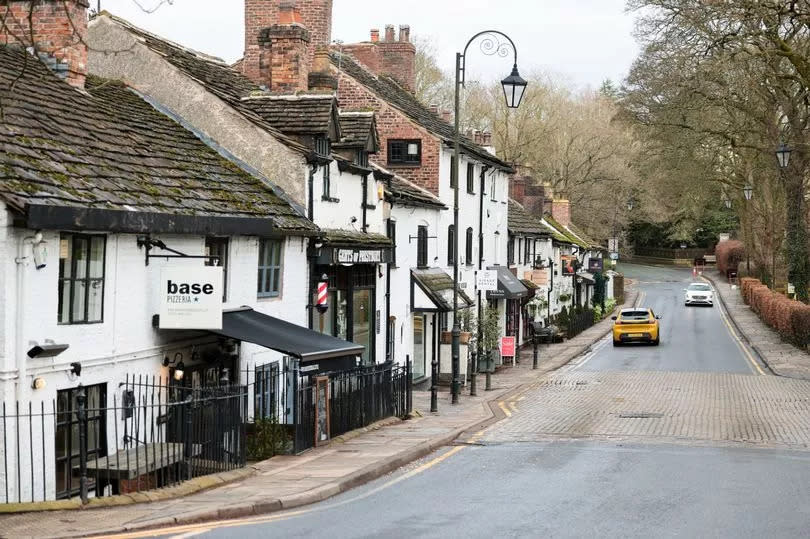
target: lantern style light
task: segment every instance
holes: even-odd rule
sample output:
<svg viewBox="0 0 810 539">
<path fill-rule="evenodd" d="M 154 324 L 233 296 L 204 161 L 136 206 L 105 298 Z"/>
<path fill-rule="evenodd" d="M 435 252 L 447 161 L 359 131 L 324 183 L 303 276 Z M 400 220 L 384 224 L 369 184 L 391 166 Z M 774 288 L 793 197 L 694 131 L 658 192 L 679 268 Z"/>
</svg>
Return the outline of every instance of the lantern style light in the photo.
<svg viewBox="0 0 810 539">
<path fill-rule="evenodd" d="M 731 209 L 732 207 L 732 202 L 729 198 L 725 198 L 724 201 L 725 206 L 727 209 Z"/>
<path fill-rule="evenodd" d="M 781 143 L 775 153 L 780 167 L 780 168 L 784 169 L 788 167 L 790 155 L 792 150 L 786 145 L 783 143 Z"/>
<path fill-rule="evenodd" d="M 750 201 L 752 199 L 753 193 L 753 187 L 750 185 L 746 184 L 743 189 L 744 196 L 746 200 L 746 201 Z"/>
<path fill-rule="evenodd" d="M 501 81 L 504 92 L 506 103 L 508 108 L 518 108 L 527 87 L 527 81 L 522 78 L 519 74 L 518 68 L 516 64 L 513 64 L 513 69 L 510 75 Z"/>
<path fill-rule="evenodd" d="M 630 198 L 627 203 L 627 207 L 629 211 L 632 211 L 634 207 L 634 200 L 631 198 Z"/>
</svg>

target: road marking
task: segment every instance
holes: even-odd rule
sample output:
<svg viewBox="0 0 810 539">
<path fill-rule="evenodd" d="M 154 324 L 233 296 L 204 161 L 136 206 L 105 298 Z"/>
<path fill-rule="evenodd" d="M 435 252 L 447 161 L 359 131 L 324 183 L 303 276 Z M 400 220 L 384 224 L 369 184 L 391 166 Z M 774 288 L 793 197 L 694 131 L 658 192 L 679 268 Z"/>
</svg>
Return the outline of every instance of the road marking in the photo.
<svg viewBox="0 0 810 539">
<path fill-rule="evenodd" d="M 205 528 L 194 531 L 190 531 L 182 534 L 172 536 L 170 539 L 187 539 L 211 531 L 210 527 Z"/>
<path fill-rule="evenodd" d="M 514 401 L 510 402 L 509 403 L 509 408 L 514 412 L 518 412 L 518 408 L 516 406 Z"/>
<path fill-rule="evenodd" d="M 735 341 L 752 368 L 752 372 L 765 376 L 766 374 L 755 359 L 731 323 L 721 301 L 717 301 L 716 305 L 719 309 L 721 319 L 732 337 Z M 701 276 L 701 279 L 707 282 L 713 288 L 717 288 L 711 283 L 705 277 Z M 715 290 L 716 295 L 720 293 L 719 291 Z"/>
<path fill-rule="evenodd" d="M 512 412 L 506 407 L 504 402 L 502 401 L 498 403 L 499 407 L 507 417 L 511 417 L 512 416 Z"/>
</svg>

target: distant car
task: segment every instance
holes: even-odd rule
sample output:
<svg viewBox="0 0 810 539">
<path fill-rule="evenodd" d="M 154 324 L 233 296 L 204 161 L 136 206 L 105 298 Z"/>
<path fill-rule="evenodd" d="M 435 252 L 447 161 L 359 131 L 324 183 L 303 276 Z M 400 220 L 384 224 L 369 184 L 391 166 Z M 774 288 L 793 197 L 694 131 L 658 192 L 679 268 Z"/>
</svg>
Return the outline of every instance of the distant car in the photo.
<svg viewBox="0 0 810 539">
<path fill-rule="evenodd" d="M 614 320 L 613 331 L 613 346 L 619 346 L 626 343 L 637 342 L 645 342 L 657 346 L 660 341 L 660 316 L 656 316 L 652 309 L 646 308 L 630 308 L 628 309 L 622 309 L 618 315 L 611 318 Z"/>
<path fill-rule="evenodd" d="M 704 305 L 713 306 L 713 290 L 711 286 L 705 283 L 699 283 L 692 283 L 684 290 L 685 294 L 684 302 L 686 306 L 695 305 Z"/>
</svg>

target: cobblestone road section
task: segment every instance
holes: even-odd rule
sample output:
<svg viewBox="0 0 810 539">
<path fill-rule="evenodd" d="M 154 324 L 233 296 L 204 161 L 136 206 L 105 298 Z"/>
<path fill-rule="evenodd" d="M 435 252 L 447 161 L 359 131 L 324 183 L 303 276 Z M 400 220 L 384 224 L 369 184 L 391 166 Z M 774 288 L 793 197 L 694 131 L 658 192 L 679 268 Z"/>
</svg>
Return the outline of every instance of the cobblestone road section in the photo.
<svg viewBox="0 0 810 539">
<path fill-rule="evenodd" d="M 522 396 L 506 404 L 513 412 L 510 418 L 490 428 L 482 439 L 484 443 L 545 440 L 551 437 L 625 437 L 639 440 L 668 441 L 742 442 L 810 450 L 810 381 L 767 376 L 714 373 L 627 372 L 565 372 L 555 374 L 534 385 Z"/>
</svg>

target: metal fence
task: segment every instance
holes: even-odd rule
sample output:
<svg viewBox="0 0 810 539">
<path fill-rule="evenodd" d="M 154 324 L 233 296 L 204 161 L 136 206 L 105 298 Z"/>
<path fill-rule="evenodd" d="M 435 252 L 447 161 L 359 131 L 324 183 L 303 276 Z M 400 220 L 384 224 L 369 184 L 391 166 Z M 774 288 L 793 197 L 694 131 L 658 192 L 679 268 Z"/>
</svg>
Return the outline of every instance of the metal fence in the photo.
<svg viewBox="0 0 810 539">
<path fill-rule="evenodd" d="M 701 248 L 689 248 L 685 249 L 673 248 L 659 248 L 637 247 L 634 250 L 634 256 L 670 259 L 689 259 L 700 258 L 706 255 L 709 249 Z"/>
<path fill-rule="evenodd" d="M 578 312 L 576 311 L 571 312 L 569 316 L 567 330 L 567 338 L 570 339 L 594 325 L 594 311 L 587 309 Z"/>
<path fill-rule="evenodd" d="M 293 452 L 298 453 L 316 446 L 317 394 L 319 380 L 327 379 L 329 436 L 334 437 L 391 416 L 405 417 L 412 411 L 412 391 L 410 365 L 400 366 L 390 362 L 377 365 L 365 366 L 350 370 L 312 374 L 302 373 L 296 362 L 284 362 L 280 364 L 276 362 L 258 366 L 242 373 L 249 391 L 253 396 L 253 414 L 255 419 L 270 419 L 276 424 L 286 426 L 291 435 Z"/>
<path fill-rule="evenodd" d="M 245 418 L 248 404 L 246 388 L 242 386 L 193 390 L 170 385 L 166 379 L 129 377 L 108 400 L 105 386 L 79 387 L 63 392 L 52 402 L 3 404 L 1 417 L 3 461 L 2 494 L 5 503 L 30 502 L 77 497 L 86 503 L 88 498 L 135 492 L 174 485 L 194 477 L 234 469 L 245 465 Z"/>
</svg>

